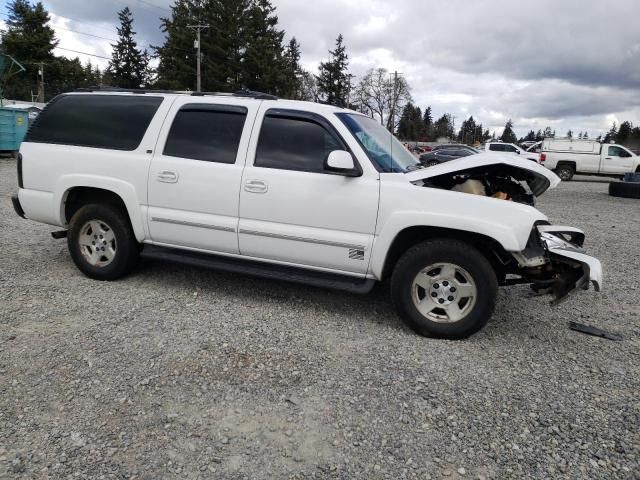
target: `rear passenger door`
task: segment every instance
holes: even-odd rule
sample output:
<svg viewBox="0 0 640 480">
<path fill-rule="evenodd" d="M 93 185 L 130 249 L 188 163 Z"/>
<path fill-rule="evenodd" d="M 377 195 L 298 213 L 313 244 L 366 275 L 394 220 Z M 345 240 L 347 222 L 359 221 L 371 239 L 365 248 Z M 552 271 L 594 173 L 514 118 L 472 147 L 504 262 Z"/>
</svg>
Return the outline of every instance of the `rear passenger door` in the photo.
<svg viewBox="0 0 640 480">
<path fill-rule="evenodd" d="M 225 253 L 238 254 L 237 232 L 239 191 L 250 133 L 259 102 L 234 99 L 218 99 L 211 97 L 184 97 L 176 100 L 162 128 L 149 172 L 148 183 L 148 211 L 147 215 L 150 237 L 154 243 Z"/>
</svg>

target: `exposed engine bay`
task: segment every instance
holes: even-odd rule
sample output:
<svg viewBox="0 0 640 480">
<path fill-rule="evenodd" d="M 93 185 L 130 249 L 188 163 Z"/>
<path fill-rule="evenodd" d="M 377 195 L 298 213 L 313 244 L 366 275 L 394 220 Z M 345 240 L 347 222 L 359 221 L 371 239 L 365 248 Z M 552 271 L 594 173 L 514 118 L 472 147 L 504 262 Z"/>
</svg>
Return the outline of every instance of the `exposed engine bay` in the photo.
<svg viewBox="0 0 640 480">
<path fill-rule="evenodd" d="M 534 190 L 538 190 L 539 177 L 527 170 L 507 165 L 487 165 L 443 174 L 424 179 L 423 186 L 485 196 L 505 200 L 513 201 L 531 206 L 535 205 L 535 194 Z"/>
</svg>

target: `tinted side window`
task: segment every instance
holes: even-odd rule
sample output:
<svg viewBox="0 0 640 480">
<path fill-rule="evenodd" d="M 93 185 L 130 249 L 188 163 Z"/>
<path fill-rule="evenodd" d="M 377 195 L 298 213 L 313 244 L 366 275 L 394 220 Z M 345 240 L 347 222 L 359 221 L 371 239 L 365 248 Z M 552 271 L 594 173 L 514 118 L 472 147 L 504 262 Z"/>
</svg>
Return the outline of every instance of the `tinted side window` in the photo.
<svg viewBox="0 0 640 480">
<path fill-rule="evenodd" d="M 497 144 L 490 144 L 489 149 L 491 151 L 504 151 L 503 145 Z"/>
<path fill-rule="evenodd" d="M 189 104 L 182 107 L 176 115 L 168 135 L 164 150 L 164 155 L 222 163 L 235 163 L 238 149 L 247 113 L 246 108 L 237 106 L 224 106 Z"/>
<path fill-rule="evenodd" d="M 510 145 L 504 145 L 504 151 L 509 152 L 516 152 L 517 150 L 514 146 Z"/>
<path fill-rule="evenodd" d="M 608 155 L 611 156 L 616 156 L 624 158 L 630 156 L 625 150 L 619 147 L 615 146 L 609 146 L 608 149 Z"/>
<path fill-rule="evenodd" d="M 31 142 L 71 145 L 132 151 L 138 147 L 154 115 L 162 102 L 162 97 L 154 97 L 142 95 L 64 95 L 55 99 L 44 109 L 30 129 L 24 141 Z"/>
<path fill-rule="evenodd" d="M 314 172 L 324 172 L 324 163 L 330 152 L 336 150 L 345 150 L 344 146 L 338 138 L 318 123 L 307 119 L 267 115 L 264 119 L 259 139 L 256 155 L 255 166 L 261 167 Z"/>
</svg>

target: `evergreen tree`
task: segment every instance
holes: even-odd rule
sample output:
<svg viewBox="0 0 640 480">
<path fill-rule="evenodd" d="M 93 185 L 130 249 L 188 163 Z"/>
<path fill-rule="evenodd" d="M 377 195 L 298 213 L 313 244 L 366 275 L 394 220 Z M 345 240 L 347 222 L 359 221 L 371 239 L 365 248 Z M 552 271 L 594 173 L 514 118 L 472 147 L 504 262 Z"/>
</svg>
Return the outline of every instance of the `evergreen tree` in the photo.
<svg viewBox="0 0 640 480">
<path fill-rule="evenodd" d="M 435 129 L 435 139 L 444 138 L 453 139 L 455 135 L 454 134 L 454 129 L 452 116 L 449 114 L 445 114 L 436 121 L 434 125 Z"/>
<path fill-rule="evenodd" d="M 196 52 L 194 48 L 194 40 L 193 31 L 188 28 L 192 18 L 197 18 L 195 10 L 195 0 L 177 0 L 171 7 L 171 16 L 167 18 L 161 18 L 161 29 L 166 37 L 165 43 L 159 47 L 152 47 L 159 59 L 157 87 L 162 88 L 179 90 L 184 89 L 195 89 L 196 83 Z M 203 80 L 203 87 L 206 91 L 211 89 L 207 80 L 209 76 L 207 74 Z M 210 31 L 204 30 L 205 35 Z"/>
<path fill-rule="evenodd" d="M 284 91 L 283 96 L 286 98 L 295 99 L 297 100 L 302 99 L 302 80 L 303 70 L 300 64 L 301 53 L 300 46 L 295 37 L 293 37 L 285 49 L 284 53 L 285 65 Z"/>
<path fill-rule="evenodd" d="M 426 127 L 424 123 L 424 119 L 420 108 L 415 106 L 410 101 L 403 108 L 397 130 L 397 134 L 399 138 L 405 140 L 422 141 L 426 140 Z"/>
<path fill-rule="evenodd" d="M 346 53 L 346 48 L 343 44 L 343 37 L 341 33 L 336 40 L 336 46 L 334 50 L 330 51 L 330 58 L 327 62 L 320 62 L 319 73 L 317 77 L 318 87 L 322 100 L 330 104 L 342 106 L 346 105 L 350 81 L 347 71 L 348 63 L 348 56 Z"/>
<path fill-rule="evenodd" d="M 552 130 L 548 125 L 547 127 L 545 127 L 543 135 L 544 138 L 552 138 L 555 136 L 553 131 Z"/>
<path fill-rule="evenodd" d="M 544 140 L 544 137 L 542 132 L 540 129 L 536 132 L 535 137 L 535 141 L 538 142 Z"/>
<path fill-rule="evenodd" d="M 603 140 L 603 144 L 604 143 L 616 142 L 618 133 L 617 125 L 616 122 L 613 122 L 611 129 L 608 131 Z"/>
<path fill-rule="evenodd" d="M 571 139 L 573 138 L 573 133 L 571 129 L 569 129 L 566 134 L 566 138 Z"/>
<path fill-rule="evenodd" d="M 514 131 L 513 130 L 513 123 L 511 119 L 509 119 L 505 125 L 501 138 L 502 141 L 506 143 L 513 143 L 517 142 L 517 136 L 516 136 Z"/>
<path fill-rule="evenodd" d="M 248 11 L 247 17 L 246 44 L 242 58 L 240 80 L 244 88 L 280 95 L 286 94 L 288 80 L 287 75 L 287 63 L 282 44 L 284 36 L 284 31 L 277 29 L 278 18 L 275 14 L 275 8 L 271 5 L 270 0 L 254 0 Z"/>
<path fill-rule="evenodd" d="M 20 76 L 7 84 L 3 93 L 5 98 L 30 101 L 38 90 L 38 63 L 43 62 L 47 71 L 46 81 L 55 83 L 60 72 L 56 70 L 49 71 L 48 65 L 56 59 L 52 51 L 58 44 L 54 31 L 49 25 L 50 18 L 41 1 L 34 5 L 26 0 L 14 0 L 6 5 L 8 12 L 6 27 L 2 34 L 1 52 L 10 55 L 24 66 L 25 70 Z M 46 101 L 59 92 L 54 89 L 45 88 Z"/>
<path fill-rule="evenodd" d="M 627 121 L 623 121 L 620 125 L 615 139 L 616 143 L 625 144 L 630 139 L 632 132 L 633 126 L 631 122 Z"/>
<path fill-rule="evenodd" d="M 531 129 L 525 137 L 524 137 L 523 141 L 536 141 L 536 135 L 534 131 L 532 130 Z"/>
<path fill-rule="evenodd" d="M 585 140 L 589 139 L 589 136 L 587 131 L 586 131 L 584 132 L 583 133 L 583 137 L 582 135 L 583 140 Z"/>
<path fill-rule="evenodd" d="M 134 38 L 136 33 L 133 29 L 133 16 L 128 6 L 117 13 L 121 25 L 117 29 L 119 38 L 117 43 L 111 47 L 113 47 L 112 57 L 109 63 L 108 69 L 111 73 L 114 86 L 125 88 L 140 88 L 146 86 L 150 83 L 149 58 L 147 51 L 139 49 Z"/>
</svg>

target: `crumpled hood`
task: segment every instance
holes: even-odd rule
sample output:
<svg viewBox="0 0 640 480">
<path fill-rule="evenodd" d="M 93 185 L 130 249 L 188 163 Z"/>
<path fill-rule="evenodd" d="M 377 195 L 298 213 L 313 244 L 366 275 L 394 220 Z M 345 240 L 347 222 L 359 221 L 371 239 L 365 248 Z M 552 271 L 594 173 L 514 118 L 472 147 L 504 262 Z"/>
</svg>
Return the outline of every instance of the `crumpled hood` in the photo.
<svg viewBox="0 0 640 480">
<path fill-rule="evenodd" d="M 534 195 L 539 196 L 549 189 L 554 188 L 561 182 L 560 178 L 551 171 L 538 163 L 509 154 L 490 152 L 492 153 L 481 153 L 453 160 L 434 166 L 406 173 L 405 177 L 411 182 L 422 180 L 448 174 L 476 173 L 481 172 L 485 169 L 511 176 L 517 180 L 526 182 Z"/>
</svg>

